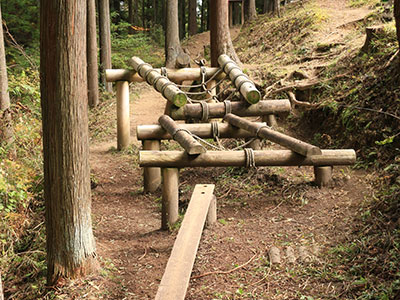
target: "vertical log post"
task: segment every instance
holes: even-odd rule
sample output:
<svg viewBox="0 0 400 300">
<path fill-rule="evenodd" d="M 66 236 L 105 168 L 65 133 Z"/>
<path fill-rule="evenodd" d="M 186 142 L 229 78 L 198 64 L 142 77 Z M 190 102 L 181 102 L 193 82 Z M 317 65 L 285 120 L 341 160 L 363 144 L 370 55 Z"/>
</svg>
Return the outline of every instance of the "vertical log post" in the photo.
<svg viewBox="0 0 400 300">
<path fill-rule="evenodd" d="M 333 167 L 331 166 L 314 166 L 315 183 L 320 187 L 328 186 L 332 178 L 332 171 Z"/>
<path fill-rule="evenodd" d="M 207 215 L 206 224 L 207 226 L 211 226 L 216 223 L 217 219 L 217 203 L 216 196 L 214 195 L 211 200 Z"/>
<path fill-rule="evenodd" d="M 267 123 L 268 126 L 275 128 L 277 127 L 277 123 L 276 118 L 274 114 L 270 114 L 262 116 L 262 121 Z"/>
<path fill-rule="evenodd" d="M 178 219 L 179 191 L 179 168 L 161 168 L 163 184 L 162 187 L 162 213 L 161 230 L 168 230 L 169 226 L 175 224 Z"/>
<path fill-rule="evenodd" d="M 159 187 L 161 183 L 161 170 L 160 168 L 152 167 L 146 167 L 143 172 L 144 180 L 144 192 L 155 192 Z M 159 151 L 160 149 L 160 141 L 158 140 L 144 140 L 143 143 L 143 150 L 152 150 Z"/>
<path fill-rule="evenodd" d="M 116 83 L 117 89 L 117 150 L 121 150 L 129 146 L 130 140 L 130 128 L 129 105 L 129 85 L 128 81 L 119 81 Z"/>
</svg>

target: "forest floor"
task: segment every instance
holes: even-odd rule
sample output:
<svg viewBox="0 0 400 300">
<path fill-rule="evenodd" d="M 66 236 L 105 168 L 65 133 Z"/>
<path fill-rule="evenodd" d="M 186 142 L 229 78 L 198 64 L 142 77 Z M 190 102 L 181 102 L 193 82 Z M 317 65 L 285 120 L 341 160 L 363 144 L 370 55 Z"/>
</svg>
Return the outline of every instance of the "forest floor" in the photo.
<svg viewBox="0 0 400 300">
<path fill-rule="evenodd" d="M 352 232 L 360 225 L 356 220 L 360 205 L 373 191 L 369 181 L 374 175 L 348 168 L 335 168 L 331 187 L 318 188 L 313 183 L 313 171 L 312 167 L 270 168 L 251 169 L 237 168 L 188 168 L 180 171 L 180 198 L 182 206 L 186 206 L 196 183 L 216 184 L 215 192 L 218 205 L 218 224 L 204 230 L 192 276 L 212 272 L 206 276 L 191 280 L 186 299 L 344 299 L 345 292 L 356 283 L 362 288 L 363 283 L 343 282 L 340 278 L 344 270 L 332 265 L 330 258 L 336 254 L 338 244 L 352 239 Z M 106 130 L 102 139 L 93 139 L 91 146 L 91 166 L 94 180 L 98 185 L 93 191 L 93 220 L 98 252 L 102 267 L 101 275 L 89 278 L 89 285 L 84 282 L 75 281 L 68 295 L 59 295 L 60 298 L 89 299 L 151 299 L 155 296 L 175 239 L 177 231 L 160 231 L 161 216 L 160 207 L 161 191 L 143 194 L 142 170 L 138 165 L 138 151 L 141 147 L 135 136 L 137 124 L 154 124 L 164 111 L 165 101 L 153 88 L 143 83 L 132 87 L 135 92 L 131 99 L 131 132 L 133 148 L 122 152 L 115 151 L 116 141 L 116 130 Z M 344 0 L 314 1 L 327 16 L 321 28 L 308 38 L 311 42 L 344 43 L 349 29 L 344 25 L 362 19 L 370 12 L 368 8 L 351 8 Z M 203 33 L 189 41 L 186 46 L 194 59 L 201 54 L 204 45 L 208 44 L 207 34 Z M 280 264 L 273 265 L 269 262 L 268 253 L 272 246 L 280 249 L 282 260 Z M 306 63 L 295 68 L 311 67 Z M 265 148 L 274 147 L 269 143 L 264 143 Z M 216 271 L 232 271 L 221 275 Z M 360 47 L 364 41 L 360 40 L 355 46 Z M 303 136 L 308 134 L 292 132 Z M 294 249 L 294 256 L 289 252 Z"/>
</svg>

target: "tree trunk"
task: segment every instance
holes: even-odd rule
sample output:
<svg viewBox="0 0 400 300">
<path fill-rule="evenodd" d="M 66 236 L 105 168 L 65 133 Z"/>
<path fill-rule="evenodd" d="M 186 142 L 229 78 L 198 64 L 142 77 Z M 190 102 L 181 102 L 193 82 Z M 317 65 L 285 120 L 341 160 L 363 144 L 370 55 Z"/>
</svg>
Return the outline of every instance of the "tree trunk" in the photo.
<svg viewBox="0 0 400 300">
<path fill-rule="evenodd" d="M 395 0 L 394 3 L 394 15 L 396 26 L 397 39 L 400 46 L 400 0 Z"/>
<path fill-rule="evenodd" d="M 121 7 L 120 0 L 112 0 L 112 4 L 114 12 L 116 12 L 114 22 L 115 24 L 119 24 L 121 20 Z"/>
<path fill-rule="evenodd" d="M 9 153 L 13 156 L 16 154 L 12 145 L 14 137 L 12 124 L 10 104 L 10 99 L 8 89 L 8 81 L 6 61 L 5 54 L 4 41 L 3 32 L 3 28 L 1 25 L 0 32 L 0 144 L 4 143 L 7 148 L 10 147 L 11 151 Z M 2 25 L 1 7 L 0 9 L 0 21 Z"/>
<path fill-rule="evenodd" d="M 146 5 L 146 1 L 144 0 L 142 2 L 142 27 L 145 28 L 146 28 L 146 11 L 145 9 Z"/>
<path fill-rule="evenodd" d="M 0 300 L 4 300 L 3 288 L 2 283 L 2 279 L 1 277 L 2 275 L 0 271 Z M 0 12 L 1 14 L 1 10 Z"/>
<path fill-rule="evenodd" d="M 106 69 L 111 69 L 111 48 L 110 25 L 110 19 L 109 4 L 109 0 L 99 0 L 99 6 L 98 4 L 99 14 L 99 25 L 100 47 L 100 58 L 101 74 L 102 82 L 107 92 L 112 92 L 112 84 L 106 81 L 105 72 Z"/>
<path fill-rule="evenodd" d="M 248 13 L 248 20 L 251 21 L 255 19 L 257 17 L 256 6 L 255 0 L 249 0 Z"/>
<path fill-rule="evenodd" d="M 179 36 L 181 40 L 185 38 L 186 34 L 186 13 L 185 9 L 186 5 L 186 1 L 184 0 L 180 0 L 178 1 L 179 5 Z"/>
<path fill-rule="evenodd" d="M 40 48 L 41 58 L 41 97 L 43 132 L 44 173 L 44 192 L 46 211 L 47 254 L 47 277 L 48 285 L 54 285 L 61 278 L 74 278 L 83 276 L 94 271 L 98 268 L 96 257 L 94 236 L 92 231 L 91 212 L 89 154 L 87 102 L 86 31 L 86 2 L 77 0 L 66 1 L 56 0 L 42 0 L 40 5 L 41 23 L 41 41 Z"/>
<path fill-rule="evenodd" d="M 166 29 L 165 33 L 166 37 L 165 39 L 166 65 L 167 68 L 175 68 L 175 64 L 177 56 L 182 52 L 179 37 L 178 12 L 178 0 L 167 0 L 166 23 Z"/>
<path fill-rule="evenodd" d="M 138 16 L 139 10 L 139 0 L 132 0 L 134 1 L 134 5 L 133 20 L 133 25 L 139 25 L 139 14 Z"/>
<path fill-rule="evenodd" d="M 158 2 L 157 0 L 153 0 L 153 24 L 155 24 L 159 23 L 158 20 Z"/>
<path fill-rule="evenodd" d="M 201 5 L 201 12 L 200 27 L 200 31 L 203 32 L 205 31 L 205 6 L 207 2 L 206 0 L 202 0 Z"/>
<path fill-rule="evenodd" d="M 166 27 L 166 0 L 162 0 L 161 7 L 161 16 L 162 20 L 161 23 L 164 31 L 165 33 Z"/>
<path fill-rule="evenodd" d="M 87 3 L 87 54 L 88 66 L 87 70 L 88 74 L 88 100 L 90 107 L 94 107 L 98 105 L 99 100 L 98 85 L 98 65 L 97 42 L 96 21 L 95 0 L 88 0 Z"/>
<path fill-rule="evenodd" d="M 197 0 L 189 0 L 189 35 L 191 36 L 197 34 Z"/>
<path fill-rule="evenodd" d="M 134 25 L 134 18 L 133 5 L 132 1 L 135 1 L 133 0 L 128 0 L 128 22 L 130 25 L 129 29 L 128 30 L 129 34 L 133 34 L 134 32 L 133 28 L 130 26 Z"/>
<path fill-rule="evenodd" d="M 217 67 L 218 65 L 218 57 L 222 54 L 226 54 L 237 63 L 241 65 L 241 63 L 236 53 L 231 40 L 228 22 L 228 1 L 222 0 L 214 0 L 210 2 L 209 12 L 210 16 L 210 26 L 211 24 L 210 33 L 211 55 L 211 65 Z"/>
</svg>

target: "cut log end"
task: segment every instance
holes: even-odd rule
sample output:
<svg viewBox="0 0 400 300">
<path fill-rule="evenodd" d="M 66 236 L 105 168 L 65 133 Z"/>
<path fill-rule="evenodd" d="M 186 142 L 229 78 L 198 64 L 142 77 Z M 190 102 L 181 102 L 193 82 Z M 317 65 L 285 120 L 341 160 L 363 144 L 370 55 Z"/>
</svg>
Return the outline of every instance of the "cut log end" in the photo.
<svg viewBox="0 0 400 300">
<path fill-rule="evenodd" d="M 185 93 L 181 92 L 179 93 L 177 93 L 173 98 L 173 104 L 178 107 L 183 107 L 187 102 L 187 97 Z"/>
<path fill-rule="evenodd" d="M 206 151 L 206 150 L 203 146 L 199 145 L 195 145 L 193 146 L 186 152 L 190 155 L 197 155 L 203 153 L 207 152 Z"/>
<path fill-rule="evenodd" d="M 315 146 L 314 146 L 307 148 L 306 156 L 321 155 L 322 155 L 322 152 L 320 148 Z"/>
<path fill-rule="evenodd" d="M 253 91 L 249 91 L 246 95 L 246 98 L 249 103 L 254 104 L 258 103 L 260 101 L 261 97 L 261 95 L 259 91 L 257 90 L 251 90 Z"/>
</svg>

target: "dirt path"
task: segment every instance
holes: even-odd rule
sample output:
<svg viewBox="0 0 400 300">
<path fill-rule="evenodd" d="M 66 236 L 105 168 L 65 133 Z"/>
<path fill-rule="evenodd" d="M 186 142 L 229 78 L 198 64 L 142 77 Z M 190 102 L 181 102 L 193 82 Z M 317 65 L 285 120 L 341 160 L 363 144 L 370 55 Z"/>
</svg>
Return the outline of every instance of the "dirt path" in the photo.
<svg viewBox="0 0 400 300">
<path fill-rule="evenodd" d="M 299 299 L 303 296 L 313 296 L 317 299 L 326 299 L 334 295 L 338 295 L 347 288 L 327 275 L 319 275 L 322 270 L 333 272 L 325 259 L 337 244 L 346 240 L 357 225 L 353 219 L 358 213 L 357 208 L 369 191 L 366 174 L 345 168 L 335 168 L 333 186 L 318 190 L 313 184 L 313 168 L 260 168 L 256 171 L 237 168 L 212 168 L 206 169 L 186 169 L 181 171 L 180 184 L 182 207 L 186 205 L 195 183 L 215 183 L 218 202 L 218 224 L 204 232 L 194 270 L 194 275 L 217 270 L 230 270 L 247 262 L 246 266 L 228 274 L 212 275 L 192 280 L 186 299 Z M 116 143 L 114 136 L 109 141 L 91 145 L 91 164 L 93 173 L 98 185 L 93 191 L 93 205 L 94 227 L 98 250 L 104 272 L 102 278 L 95 281 L 97 299 L 153 299 L 167 262 L 176 234 L 160 231 L 160 191 L 152 194 L 142 194 L 142 171 L 137 165 L 137 150 L 140 145 L 135 139 L 136 124 L 148 124 L 155 123 L 164 110 L 165 100 L 150 87 L 144 85 L 140 96 L 131 102 L 131 131 L 134 141 L 134 149 L 125 153 L 120 153 L 110 150 Z M 319 5 L 331 15 L 317 39 L 325 42 L 337 42 L 347 29 L 341 26 L 364 16 L 369 12 L 365 9 L 345 9 L 345 1 L 319 1 Z M 267 252 L 273 245 L 282 251 L 282 264 L 269 265 Z M 191 54 L 202 52 L 203 44 L 190 41 L 187 45 Z M 294 252 L 295 263 L 289 262 L 291 256 L 283 255 L 290 247 Z M 207 41 L 203 33 L 200 40 Z M 256 258 L 248 262 L 255 254 Z"/>
</svg>

